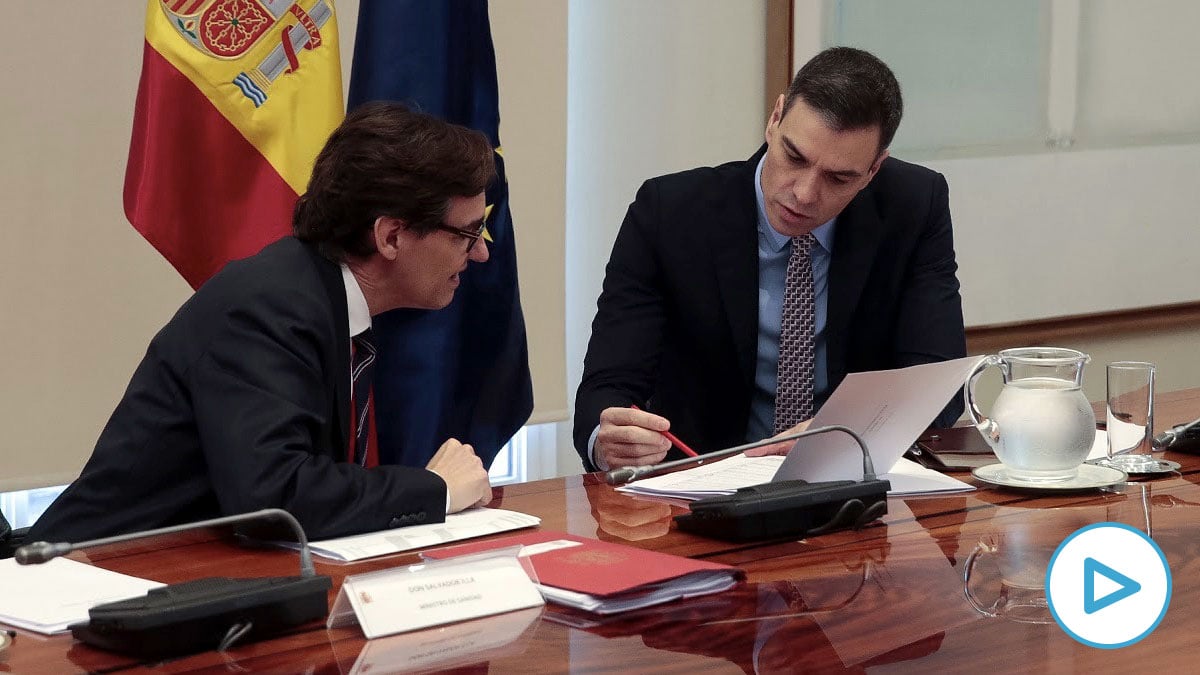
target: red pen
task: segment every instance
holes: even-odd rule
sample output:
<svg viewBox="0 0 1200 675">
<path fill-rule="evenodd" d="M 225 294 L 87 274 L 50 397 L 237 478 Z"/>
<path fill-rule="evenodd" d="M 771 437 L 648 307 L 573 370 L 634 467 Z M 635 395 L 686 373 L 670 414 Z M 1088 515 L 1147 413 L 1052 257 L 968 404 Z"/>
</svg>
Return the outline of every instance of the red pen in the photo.
<svg viewBox="0 0 1200 675">
<path fill-rule="evenodd" d="M 686 455 L 690 457 L 698 457 L 699 455 L 687 445 L 669 431 L 658 432 L 682 451 Z M 631 404 L 631 408 L 635 410 L 641 410 L 637 405 Z"/>
</svg>

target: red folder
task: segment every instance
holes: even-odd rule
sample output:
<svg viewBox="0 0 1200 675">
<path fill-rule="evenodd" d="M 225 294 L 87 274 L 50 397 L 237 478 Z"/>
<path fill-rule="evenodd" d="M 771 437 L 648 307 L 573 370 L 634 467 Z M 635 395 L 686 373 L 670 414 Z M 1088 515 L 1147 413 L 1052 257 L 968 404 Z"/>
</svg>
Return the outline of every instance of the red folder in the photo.
<svg viewBox="0 0 1200 675">
<path fill-rule="evenodd" d="M 699 573 L 707 574 L 727 572 L 733 580 L 744 579 L 743 570 L 726 565 L 641 549 L 635 547 L 578 537 L 559 532 L 541 530 L 427 551 L 422 554 L 425 559 L 436 560 L 519 545 L 525 546 L 561 542 L 562 547 L 550 547 L 529 557 L 540 584 L 586 594 L 600 598 L 637 593 Z"/>
</svg>

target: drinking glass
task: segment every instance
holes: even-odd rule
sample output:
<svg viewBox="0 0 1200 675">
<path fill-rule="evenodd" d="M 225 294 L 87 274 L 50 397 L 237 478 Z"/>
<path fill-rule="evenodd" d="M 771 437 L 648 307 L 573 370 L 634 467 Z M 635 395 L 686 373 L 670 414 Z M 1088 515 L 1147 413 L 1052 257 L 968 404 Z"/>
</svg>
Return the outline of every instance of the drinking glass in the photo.
<svg viewBox="0 0 1200 675">
<path fill-rule="evenodd" d="M 1123 361 L 1107 364 L 1107 411 L 1106 430 L 1108 450 L 1106 463 L 1130 473 L 1154 471 L 1159 463 L 1152 455 L 1154 379 L 1155 365 L 1147 362 Z"/>
</svg>

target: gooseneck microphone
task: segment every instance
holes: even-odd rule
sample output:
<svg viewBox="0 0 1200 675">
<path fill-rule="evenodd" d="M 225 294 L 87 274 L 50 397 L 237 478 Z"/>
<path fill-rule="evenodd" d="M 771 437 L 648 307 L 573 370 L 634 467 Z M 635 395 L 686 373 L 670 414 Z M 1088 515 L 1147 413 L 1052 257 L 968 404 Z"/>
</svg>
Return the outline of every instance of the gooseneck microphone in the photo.
<svg viewBox="0 0 1200 675">
<path fill-rule="evenodd" d="M 89 610 L 90 621 L 69 627 L 76 638 L 95 647 L 144 658 L 162 658 L 212 649 L 224 650 L 238 642 L 248 642 L 268 637 L 281 630 L 323 618 L 328 611 L 327 594 L 332 585 L 330 577 L 316 574 L 304 529 L 290 513 L 276 507 L 247 513 L 75 543 L 36 542 L 18 548 L 14 556 L 19 565 L 40 564 L 76 550 L 198 529 L 265 520 L 283 521 L 300 544 L 300 577 L 241 578 L 213 577 L 151 589 L 145 596 L 95 606 Z"/>
<path fill-rule="evenodd" d="M 624 483 L 678 467 L 721 458 L 751 449 L 825 433 L 838 432 L 850 435 L 858 445 L 863 456 L 863 479 L 814 482 L 799 480 L 782 480 L 741 488 L 732 494 L 712 496 L 691 502 L 688 513 L 675 516 L 674 520 L 680 529 L 704 536 L 733 541 L 749 541 L 804 537 L 852 527 L 860 527 L 887 513 L 887 493 L 891 486 L 889 481 L 876 478 L 872 460 L 865 442 L 854 430 L 841 425 L 829 425 L 721 450 L 706 455 L 639 467 L 627 467 L 610 471 L 605 476 L 610 484 Z"/>
<path fill-rule="evenodd" d="M 841 425 L 829 425 L 732 447 L 700 455 L 651 465 L 624 467 L 608 471 L 605 475 L 606 482 L 611 485 L 619 485 L 643 478 L 659 474 L 675 468 L 692 464 L 700 465 L 706 462 L 738 454 L 747 450 L 795 440 L 806 437 L 835 431 L 845 433 L 851 436 L 859 446 L 863 455 L 864 480 L 872 480 L 876 478 L 872 461 L 865 442 L 854 430 Z"/>
<path fill-rule="evenodd" d="M 283 509 L 269 508 L 248 513 L 206 520 L 75 543 L 50 543 L 41 541 L 22 546 L 15 551 L 14 557 L 17 563 L 23 565 L 40 564 L 76 550 L 198 529 L 206 527 L 214 527 L 261 520 L 276 519 L 289 526 L 300 545 L 300 564 L 302 576 L 315 576 L 315 570 L 305 532 L 293 515 Z"/>
<path fill-rule="evenodd" d="M 1200 429 L 1200 418 L 1189 423 L 1175 426 L 1157 435 L 1153 438 L 1152 447 L 1155 449 L 1166 449 L 1185 438 L 1191 439 L 1199 435 Z"/>
</svg>

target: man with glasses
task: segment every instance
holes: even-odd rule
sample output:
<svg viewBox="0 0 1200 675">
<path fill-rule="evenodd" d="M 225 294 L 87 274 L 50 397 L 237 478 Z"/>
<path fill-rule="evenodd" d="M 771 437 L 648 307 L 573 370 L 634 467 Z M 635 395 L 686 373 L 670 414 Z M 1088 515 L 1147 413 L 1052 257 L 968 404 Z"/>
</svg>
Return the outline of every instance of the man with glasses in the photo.
<svg viewBox="0 0 1200 675">
<path fill-rule="evenodd" d="M 576 401 L 574 442 L 588 469 L 656 463 L 668 457 L 667 429 L 702 453 L 765 438 L 803 426 L 848 372 L 896 368 L 964 356 L 965 342 L 945 178 L 933 171 L 888 157 L 888 147 L 901 119 L 900 87 L 887 65 L 857 48 L 831 48 L 816 56 L 798 72 L 786 93 L 779 96 L 765 129 L 765 145 L 748 160 L 651 179 L 641 187 L 619 232 L 608 265 Z M 950 425 L 961 412 L 961 399 L 955 399 L 936 421 Z"/>
<path fill-rule="evenodd" d="M 450 303 L 468 262 L 487 262 L 488 246 L 480 242 L 485 212 L 484 190 L 494 174 L 492 148 L 484 135 L 387 102 L 360 106 L 333 132 L 316 161 L 306 193 L 298 199 L 293 218 L 294 233 L 249 258 L 231 263 L 200 288 L 154 338 L 83 471 L 31 529 L 28 540 L 76 541 L 273 507 L 291 511 L 313 540 L 413 524 L 442 522 L 446 514 L 491 501 L 487 472 L 470 446 L 448 438 L 426 467 L 376 466 L 371 405 L 372 316 L 396 308 L 441 309 Z"/>
</svg>

